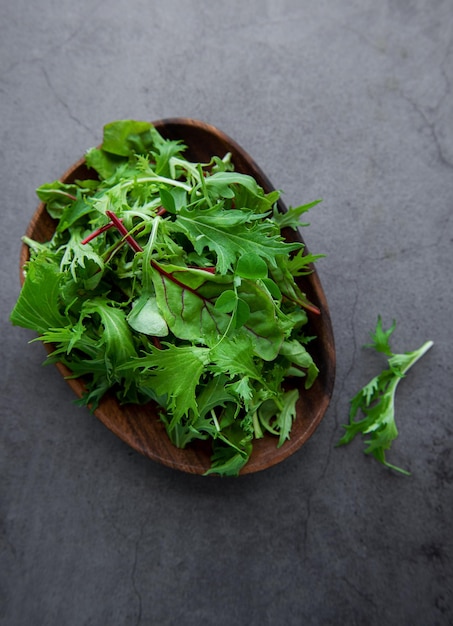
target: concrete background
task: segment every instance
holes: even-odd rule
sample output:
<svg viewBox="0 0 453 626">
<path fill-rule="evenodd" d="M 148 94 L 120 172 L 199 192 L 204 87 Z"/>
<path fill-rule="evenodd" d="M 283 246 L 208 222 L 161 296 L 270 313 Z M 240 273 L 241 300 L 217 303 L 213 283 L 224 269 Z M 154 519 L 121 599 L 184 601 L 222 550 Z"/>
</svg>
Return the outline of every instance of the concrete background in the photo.
<svg viewBox="0 0 453 626">
<path fill-rule="evenodd" d="M 453 5 L 451 0 L 254 0 L 242 1 L 58 0 L 13 1 L 0 3 L 1 356 L 1 512 L 0 623 L 5 626 L 160 625 L 368 625 L 429 626 L 453 624 L 452 288 L 453 130 Z M 238 141 L 258 162 L 290 205 L 325 199 L 311 214 L 304 236 L 311 251 L 328 254 L 317 266 L 330 304 L 337 346 L 337 380 L 332 404 L 314 436 L 296 455 L 266 472 L 231 480 L 206 479 L 171 471 L 134 453 L 85 410 L 73 406 L 73 394 L 54 367 L 40 367 L 45 354 L 41 344 L 27 344 L 34 334 L 9 326 L 8 317 L 19 292 L 19 241 L 37 205 L 35 187 L 58 177 L 91 146 L 100 142 L 103 124 L 119 118 L 154 119 L 185 115 L 213 123 Z M 395 317 L 394 351 L 413 350 L 430 338 L 436 344 L 400 385 L 397 398 L 399 436 L 387 458 L 412 471 L 409 478 L 392 473 L 364 455 L 362 441 L 336 449 L 351 398 L 386 362 L 362 348 L 380 312 L 387 327 Z"/>
</svg>

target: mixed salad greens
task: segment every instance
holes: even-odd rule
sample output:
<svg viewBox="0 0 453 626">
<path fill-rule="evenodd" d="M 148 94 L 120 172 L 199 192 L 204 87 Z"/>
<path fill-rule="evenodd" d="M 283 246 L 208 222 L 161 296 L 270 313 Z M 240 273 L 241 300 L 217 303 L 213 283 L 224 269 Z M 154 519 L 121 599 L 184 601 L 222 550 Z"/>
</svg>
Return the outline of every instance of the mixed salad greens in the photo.
<svg viewBox="0 0 453 626">
<path fill-rule="evenodd" d="M 95 410 L 106 392 L 114 393 L 120 403 L 156 402 L 170 440 L 181 449 L 196 440 L 212 440 L 212 464 L 208 474 L 237 475 L 250 457 L 254 439 L 271 433 L 280 447 L 290 436 L 299 390 L 284 384 L 288 377 L 303 377 L 303 387 L 310 388 L 319 371 L 307 347 L 311 340 L 308 317 L 319 312 L 298 286 L 297 278 L 312 271 L 312 265 L 321 255 L 307 254 L 302 243 L 286 241 L 281 229 L 301 227 L 300 217 L 318 201 L 281 212 L 277 209 L 278 191 L 266 193 L 251 176 L 235 172 L 229 154 L 221 158 L 214 155 L 209 163 L 195 163 L 185 159 L 183 142 L 164 139 L 149 122 L 122 120 L 105 125 L 102 147 L 87 150 L 86 162 L 94 177 L 69 183 L 57 181 L 40 186 L 36 192 L 57 224 L 52 240 L 44 243 L 24 238 L 31 251 L 23 286 L 11 316 L 11 323 L 38 331 L 40 340 L 55 346 L 46 362 L 63 362 L 76 378 L 82 376 L 87 390 L 80 402 Z"/>
</svg>

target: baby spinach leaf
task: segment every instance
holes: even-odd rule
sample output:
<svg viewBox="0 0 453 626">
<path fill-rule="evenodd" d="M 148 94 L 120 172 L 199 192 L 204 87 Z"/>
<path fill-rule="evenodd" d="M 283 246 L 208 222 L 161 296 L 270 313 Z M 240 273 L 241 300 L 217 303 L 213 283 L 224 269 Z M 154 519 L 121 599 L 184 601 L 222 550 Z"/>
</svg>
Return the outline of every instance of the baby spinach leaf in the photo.
<svg viewBox="0 0 453 626">
<path fill-rule="evenodd" d="M 238 298 L 237 293 L 233 290 L 229 289 L 224 291 L 220 294 L 216 300 L 215 305 L 215 309 L 222 312 L 229 313 L 233 312 L 237 306 L 237 302 Z"/>
<path fill-rule="evenodd" d="M 205 343 L 209 343 L 209 337 L 221 335 L 226 331 L 229 323 L 229 316 L 215 307 L 215 299 L 223 292 L 226 287 L 231 285 L 231 279 L 219 276 L 214 276 L 202 270 L 198 270 L 166 264 L 165 266 L 157 265 L 152 277 L 159 309 L 169 328 L 174 335 L 180 339 Z"/>
<path fill-rule="evenodd" d="M 246 325 L 249 320 L 251 312 L 249 305 L 243 298 L 237 298 L 237 305 L 233 315 L 234 327 L 237 329 L 241 327 Z"/>
<path fill-rule="evenodd" d="M 147 153 L 152 144 L 150 133 L 151 126 L 148 122 L 131 120 L 120 120 L 104 125 L 104 134 L 102 146 L 102 150 L 111 154 L 124 157 L 128 157 L 131 153 Z"/>
<path fill-rule="evenodd" d="M 132 305 L 132 309 L 127 317 L 127 321 L 134 331 L 148 335 L 158 337 L 164 337 L 168 335 L 169 331 L 167 323 L 161 314 L 158 307 L 157 298 L 148 296 L 145 292 Z"/>
<path fill-rule="evenodd" d="M 236 274 L 242 277 L 252 279 L 263 279 L 267 278 L 268 270 L 266 262 L 258 255 L 254 252 L 248 252 L 239 257 L 236 268 Z"/>
</svg>

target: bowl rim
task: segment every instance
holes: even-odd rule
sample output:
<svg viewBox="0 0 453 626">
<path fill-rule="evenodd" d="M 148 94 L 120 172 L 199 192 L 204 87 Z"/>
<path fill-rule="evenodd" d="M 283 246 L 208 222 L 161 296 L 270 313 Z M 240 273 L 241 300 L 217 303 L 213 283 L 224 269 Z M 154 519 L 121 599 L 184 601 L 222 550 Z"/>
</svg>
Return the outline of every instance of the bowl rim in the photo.
<svg viewBox="0 0 453 626">
<path fill-rule="evenodd" d="M 204 442 L 198 442 L 189 449 L 179 449 L 173 445 L 156 413 L 156 405 L 124 405 L 120 407 L 113 395 L 107 393 L 94 413 L 98 420 L 125 443 L 141 454 L 168 467 L 192 474 L 203 474 L 209 467 L 206 460 L 207 446 Z M 319 325 L 323 332 L 322 339 L 318 336 L 316 341 L 320 343 L 328 357 L 311 390 L 302 394 L 305 401 L 312 396 L 318 396 L 309 402 L 310 408 L 317 407 L 310 419 L 303 425 L 299 414 L 294 421 L 291 436 L 281 447 L 277 449 L 277 438 L 266 434 L 263 439 L 253 440 L 253 451 L 248 463 L 240 470 L 240 475 L 255 473 L 271 467 L 281 462 L 299 450 L 313 434 L 322 420 L 330 404 L 335 383 L 336 357 L 334 337 L 330 313 L 326 298 L 317 270 L 314 266 L 313 271 L 304 282 L 304 288 L 308 285 L 315 296 L 316 304 L 321 310 L 322 321 Z M 229 147 L 236 167 L 239 160 L 241 164 L 237 171 L 245 167 L 263 188 L 266 193 L 275 189 L 268 178 L 255 161 L 236 141 L 214 126 L 193 118 L 183 117 L 169 117 L 150 122 L 164 136 L 169 134 L 176 137 L 182 128 L 188 133 L 204 133 L 208 137 L 214 137 L 216 142 Z M 55 221 L 48 215 L 44 202 L 39 202 L 26 231 L 26 236 L 32 238 L 43 220 L 46 228 Z M 58 180 L 65 182 L 70 182 L 88 172 L 84 155 L 67 169 Z M 83 380 L 70 377 L 72 372 L 63 364 L 58 361 L 55 365 L 79 399 L 84 390 Z M 154 423 L 153 431 L 147 431 L 142 418 L 137 426 L 136 413 L 150 410 Z M 20 279 L 22 285 L 24 280 L 23 268 L 29 258 L 29 246 L 23 242 L 20 253 Z M 307 247 L 299 230 L 286 233 L 290 237 L 304 244 L 307 253 Z M 287 211 L 284 203 L 280 198 L 278 203 L 280 211 Z M 52 344 L 43 344 L 49 354 L 54 349 Z M 148 440 L 151 432 L 153 440 Z M 184 137 L 180 137 L 185 144 Z M 270 440 L 274 445 L 269 445 Z"/>
</svg>

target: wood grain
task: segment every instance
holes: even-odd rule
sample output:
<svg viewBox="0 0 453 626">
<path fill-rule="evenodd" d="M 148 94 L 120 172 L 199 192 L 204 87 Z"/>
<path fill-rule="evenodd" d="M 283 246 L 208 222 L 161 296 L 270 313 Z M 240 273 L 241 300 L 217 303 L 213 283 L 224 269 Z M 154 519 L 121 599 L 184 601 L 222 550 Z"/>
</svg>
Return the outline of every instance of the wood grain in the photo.
<svg viewBox="0 0 453 626">
<path fill-rule="evenodd" d="M 263 470 L 282 461 L 298 450 L 312 435 L 322 419 L 329 405 L 334 385 L 336 359 L 332 326 L 327 301 L 318 275 L 315 269 L 310 275 L 300 279 L 299 285 L 313 303 L 319 307 L 321 315 L 310 314 L 310 335 L 316 335 L 317 339 L 310 344 L 312 354 L 320 370 L 318 378 L 310 390 L 301 389 L 291 439 L 278 449 L 276 437 L 267 436 L 255 442 L 252 455 L 247 465 L 242 469 L 241 475 Z M 144 406 L 132 405 L 120 406 L 113 396 L 106 395 L 95 412 L 96 417 L 116 435 L 135 450 L 155 461 L 175 469 L 194 474 L 203 474 L 210 466 L 211 449 L 208 442 L 198 442 L 182 450 L 175 447 L 169 440 L 163 426 L 158 417 L 157 407 L 151 403 Z M 188 159 L 206 163 L 215 155 L 222 157 L 230 151 L 236 171 L 252 175 L 267 193 L 273 189 L 269 180 L 252 158 L 234 141 L 216 128 L 200 121 L 184 118 L 172 118 L 152 122 L 165 138 L 182 140 L 188 147 L 185 155 Z M 55 223 L 47 214 L 45 207 L 41 202 L 32 218 L 26 233 L 28 237 L 40 241 L 48 241 L 55 229 Z M 83 158 L 65 172 L 61 179 L 65 182 L 96 177 L 87 167 Z M 23 283 L 23 267 L 30 255 L 27 245 L 22 245 L 20 257 L 20 276 Z M 84 388 L 82 380 L 66 379 L 77 396 L 81 396 Z M 283 235 L 289 240 L 303 241 L 300 234 L 290 230 Z M 56 365 L 65 378 L 71 373 L 63 364 Z M 279 209 L 285 211 L 286 207 L 280 200 Z M 53 349 L 52 345 L 46 346 L 49 352 Z M 295 384 L 301 384 L 298 378 Z"/>
</svg>

